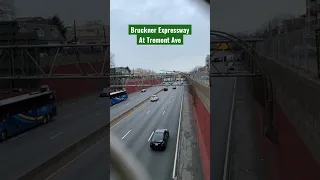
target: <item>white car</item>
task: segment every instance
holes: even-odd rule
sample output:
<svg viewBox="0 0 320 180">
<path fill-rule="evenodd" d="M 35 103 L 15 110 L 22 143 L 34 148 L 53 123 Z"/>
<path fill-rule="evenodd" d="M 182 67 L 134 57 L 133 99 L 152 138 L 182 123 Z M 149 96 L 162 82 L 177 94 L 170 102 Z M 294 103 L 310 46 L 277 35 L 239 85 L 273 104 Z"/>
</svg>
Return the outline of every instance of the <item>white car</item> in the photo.
<svg viewBox="0 0 320 180">
<path fill-rule="evenodd" d="M 141 92 L 146 92 L 146 89 L 142 89 Z"/>
<path fill-rule="evenodd" d="M 158 101 L 159 99 L 160 98 L 156 95 L 152 95 L 151 97 L 151 101 Z"/>
</svg>

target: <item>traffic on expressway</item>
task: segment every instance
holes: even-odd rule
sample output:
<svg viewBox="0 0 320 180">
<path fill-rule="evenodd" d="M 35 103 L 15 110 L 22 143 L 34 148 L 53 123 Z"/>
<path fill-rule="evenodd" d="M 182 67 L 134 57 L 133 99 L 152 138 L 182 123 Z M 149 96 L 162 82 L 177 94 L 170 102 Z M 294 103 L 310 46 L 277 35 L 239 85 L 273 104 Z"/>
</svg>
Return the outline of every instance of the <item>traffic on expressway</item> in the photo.
<svg viewBox="0 0 320 180">
<path fill-rule="evenodd" d="M 152 176 L 161 179 L 169 179 L 172 175 L 173 161 L 175 154 L 177 130 L 179 119 L 179 114 L 184 87 L 181 86 L 176 89 L 169 88 L 167 92 L 161 91 L 164 87 L 150 87 L 144 92 L 136 92 L 128 95 L 128 99 L 109 108 L 108 103 L 108 98 L 102 98 L 96 93 L 57 106 L 58 115 L 51 122 L 12 137 L 8 139 L 0 144 L 0 153 L 6 156 L 0 156 L 1 166 L 1 179 L 14 179 L 27 172 L 54 156 L 74 143 L 82 139 L 97 129 L 107 124 L 108 114 L 111 120 L 119 116 L 130 109 L 158 92 L 159 101 L 154 102 L 148 101 L 135 111 L 127 116 L 111 128 L 111 133 L 114 133 L 127 147 L 145 166 Z M 105 153 L 109 151 L 109 139 L 104 139 L 90 148 L 78 157 L 59 169 L 57 172 L 53 172 L 47 179 L 104 179 L 109 178 L 109 161 Z M 150 137 L 153 131 L 159 128 L 165 128 L 169 130 L 170 136 L 166 150 L 163 152 L 150 151 L 149 144 Z"/>
<path fill-rule="evenodd" d="M 151 177 L 155 180 L 172 179 L 173 169 L 175 161 L 178 125 L 179 124 L 181 107 L 183 96 L 184 86 L 180 86 L 175 89 L 171 87 L 166 91 L 162 91 L 158 94 L 159 100 L 154 102 L 149 101 L 133 112 L 111 128 L 111 132 L 126 145 L 127 149 L 136 156 L 138 160 L 142 163 Z M 149 146 L 151 139 L 154 134 L 156 129 L 167 129 L 170 133 L 170 135 L 166 149 L 163 151 L 154 151 Z M 112 172 L 110 174 L 114 176 Z"/>
</svg>

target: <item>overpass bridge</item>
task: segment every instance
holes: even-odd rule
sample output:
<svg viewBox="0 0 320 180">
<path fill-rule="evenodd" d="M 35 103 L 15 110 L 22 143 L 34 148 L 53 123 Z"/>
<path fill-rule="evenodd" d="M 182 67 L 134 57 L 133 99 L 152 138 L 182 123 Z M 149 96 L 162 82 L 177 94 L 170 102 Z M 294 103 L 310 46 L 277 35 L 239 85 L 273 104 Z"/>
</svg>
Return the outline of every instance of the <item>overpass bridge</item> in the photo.
<svg viewBox="0 0 320 180">
<path fill-rule="evenodd" d="M 294 63 L 295 58 L 283 59 L 284 55 L 275 57 L 274 52 L 279 52 L 283 47 L 278 45 L 280 39 L 246 39 L 242 40 L 230 34 L 219 31 L 211 31 L 212 44 L 223 43 L 232 43 L 243 49 L 229 49 L 237 58 L 230 64 L 210 61 L 210 77 L 211 105 L 210 109 L 211 121 L 211 143 L 212 147 L 211 164 L 214 170 L 211 174 L 212 179 L 234 179 L 243 178 L 248 179 L 248 175 L 253 179 L 319 179 L 319 151 L 318 147 L 319 141 L 317 123 L 319 108 L 319 79 L 316 74 L 306 70 Z M 217 52 L 217 48 L 211 48 L 211 57 Z M 270 49 L 278 48 L 271 54 Z M 252 159 L 252 163 L 248 163 L 247 159 Z M 217 40 L 218 37 L 225 40 Z M 247 169 L 245 174 L 243 168 Z M 304 60 L 300 58 L 300 63 Z"/>
<path fill-rule="evenodd" d="M 9 90 L 18 87 L 33 91 L 42 84 L 47 84 L 50 88 L 55 90 L 58 98 L 58 115 L 53 122 L 28 131 L 0 144 L 0 153 L 8 155 L 0 157 L 1 161 L 8 162 L 1 167 L 1 174 L 4 179 L 91 179 L 101 179 L 110 178 L 107 170 L 110 163 L 118 169 L 125 169 L 123 175 L 133 179 L 151 179 L 143 177 L 149 174 L 160 179 L 180 178 L 185 179 L 184 175 L 186 160 L 192 154 L 199 154 L 198 150 L 193 147 L 198 144 L 192 130 L 192 120 L 199 118 L 193 114 L 195 104 L 199 106 L 202 121 L 209 122 L 209 113 L 195 93 L 205 91 L 207 97 L 209 97 L 209 86 L 195 82 L 194 74 L 167 71 L 167 74 L 138 76 L 132 75 L 113 75 L 109 73 L 109 44 L 98 44 L 96 45 L 30 45 L 0 46 L 0 88 Z M 156 161 L 162 167 L 148 165 L 158 156 L 149 151 L 148 140 L 154 129 L 160 126 L 165 126 L 170 132 L 171 137 L 166 158 L 162 157 Z M 110 102 L 103 98 L 99 98 L 98 91 L 105 87 L 115 88 L 120 87 L 140 89 L 147 88 L 145 93 L 132 91 L 127 100 L 110 108 L 105 104 Z M 132 157 L 128 156 L 116 139 L 130 147 L 131 153 L 137 155 L 138 160 L 130 161 Z M 200 160 L 195 159 L 188 164 L 198 170 L 196 179 L 201 179 Z M 149 97 L 154 94 L 158 94 L 160 100 L 156 103 L 150 102 Z M 178 86 L 175 90 L 170 87 L 168 92 L 163 92 L 163 86 Z M 199 145 L 203 151 L 209 147 L 208 139 L 204 145 Z M 25 155 L 24 151 L 33 152 L 33 159 Z M 206 126 L 206 137 L 209 137 L 209 126 Z M 131 172 L 140 172 L 137 177 L 132 176 Z M 105 158 L 105 154 L 111 151 L 112 156 Z M 163 84 L 164 79 L 171 79 L 172 81 Z M 206 107 L 209 103 L 209 98 L 206 97 Z M 184 133 L 191 135 L 186 140 Z M 88 169 L 81 173 L 79 169 Z M 188 80 L 181 82 L 181 77 Z M 173 168 L 167 164 L 174 164 Z M 110 142 L 110 131 L 112 137 Z M 193 93 L 188 92 L 193 89 Z"/>
</svg>

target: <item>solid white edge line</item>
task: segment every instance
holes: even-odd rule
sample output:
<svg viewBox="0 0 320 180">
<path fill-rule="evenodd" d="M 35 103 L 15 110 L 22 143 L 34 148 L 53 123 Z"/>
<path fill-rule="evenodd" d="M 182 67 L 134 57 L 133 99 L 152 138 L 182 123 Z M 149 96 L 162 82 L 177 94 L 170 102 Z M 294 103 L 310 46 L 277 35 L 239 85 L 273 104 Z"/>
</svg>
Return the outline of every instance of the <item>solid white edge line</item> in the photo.
<svg viewBox="0 0 320 180">
<path fill-rule="evenodd" d="M 148 137 L 148 142 L 149 142 L 151 138 L 154 133 L 154 131 L 152 131 L 152 132 L 149 138 Z"/>
<path fill-rule="evenodd" d="M 228 134 L 227 141 L 226 152 L 224 164 L 223 176 L 223 180 L 227 180 L 228 175 L 226 174 L 228 173 L 227 171 L 229 164 L 229 158 L 230 144 L 231 136 L 232 126 L 234 111 L 235 95 L 236 91 L 237 79 L 236 77 L 234 85 L 233 90 L 232 105 L 231 110 L 229 122 Z"/>
<path fill-rule="evenodd" d="M 100 140 L 90 147 L 83 152 L 79 155 L 77 156 L 66 164 L 58 169 L 58 170 L 54 172 L 47 177 L 46 176 L 45 180 L 49 180 L 50 179 L 54 176 L 60 172 L 68 166 L 76 161 L 81 157 L 84 155 L 99 144 L 101 142 L 110 137 L 106 137 Z"/>
<path fill-rule="evenodd" d="M 179 141 L 180 127 L 181 123 L 182 113 L 182 109 L 184 97 L 184 89 L 182 92 L 182 97 L 180 109 L 179 121 L 178 126 L 177 138 L 176 143 L 175 158 L 174 157 L 173 172 L 172 178 L 173 180 L 176 176 L 176 172 L 175 169 L 176 171 L 177 157 L 178 155 Z"/>
</svg>

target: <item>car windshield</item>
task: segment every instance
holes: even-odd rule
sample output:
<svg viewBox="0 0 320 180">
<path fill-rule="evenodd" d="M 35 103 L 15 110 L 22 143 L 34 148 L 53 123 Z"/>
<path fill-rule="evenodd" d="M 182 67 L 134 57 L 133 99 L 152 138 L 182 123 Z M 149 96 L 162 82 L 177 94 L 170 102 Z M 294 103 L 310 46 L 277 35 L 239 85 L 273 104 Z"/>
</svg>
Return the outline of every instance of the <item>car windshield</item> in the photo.
<svg viewBox="0 0 320 180">
<path fill-rule="evenodd" d="M 159 132 L 158 132 L 154 133 L 154 134 L 152 138 L 153 143 L 154 142 L 158 142 L 163 140 L 163 133 Z"/>
<path fill-rule="evenodd" d="M 108 90 L 109 89 L 105 88 L 104 87 L 103 92 L 108 92 Z"/>
<path fill-rule="evenodd" d="M 158 97 L 156 95 L 152 95 L 152 97 Z"/>
</svg>

